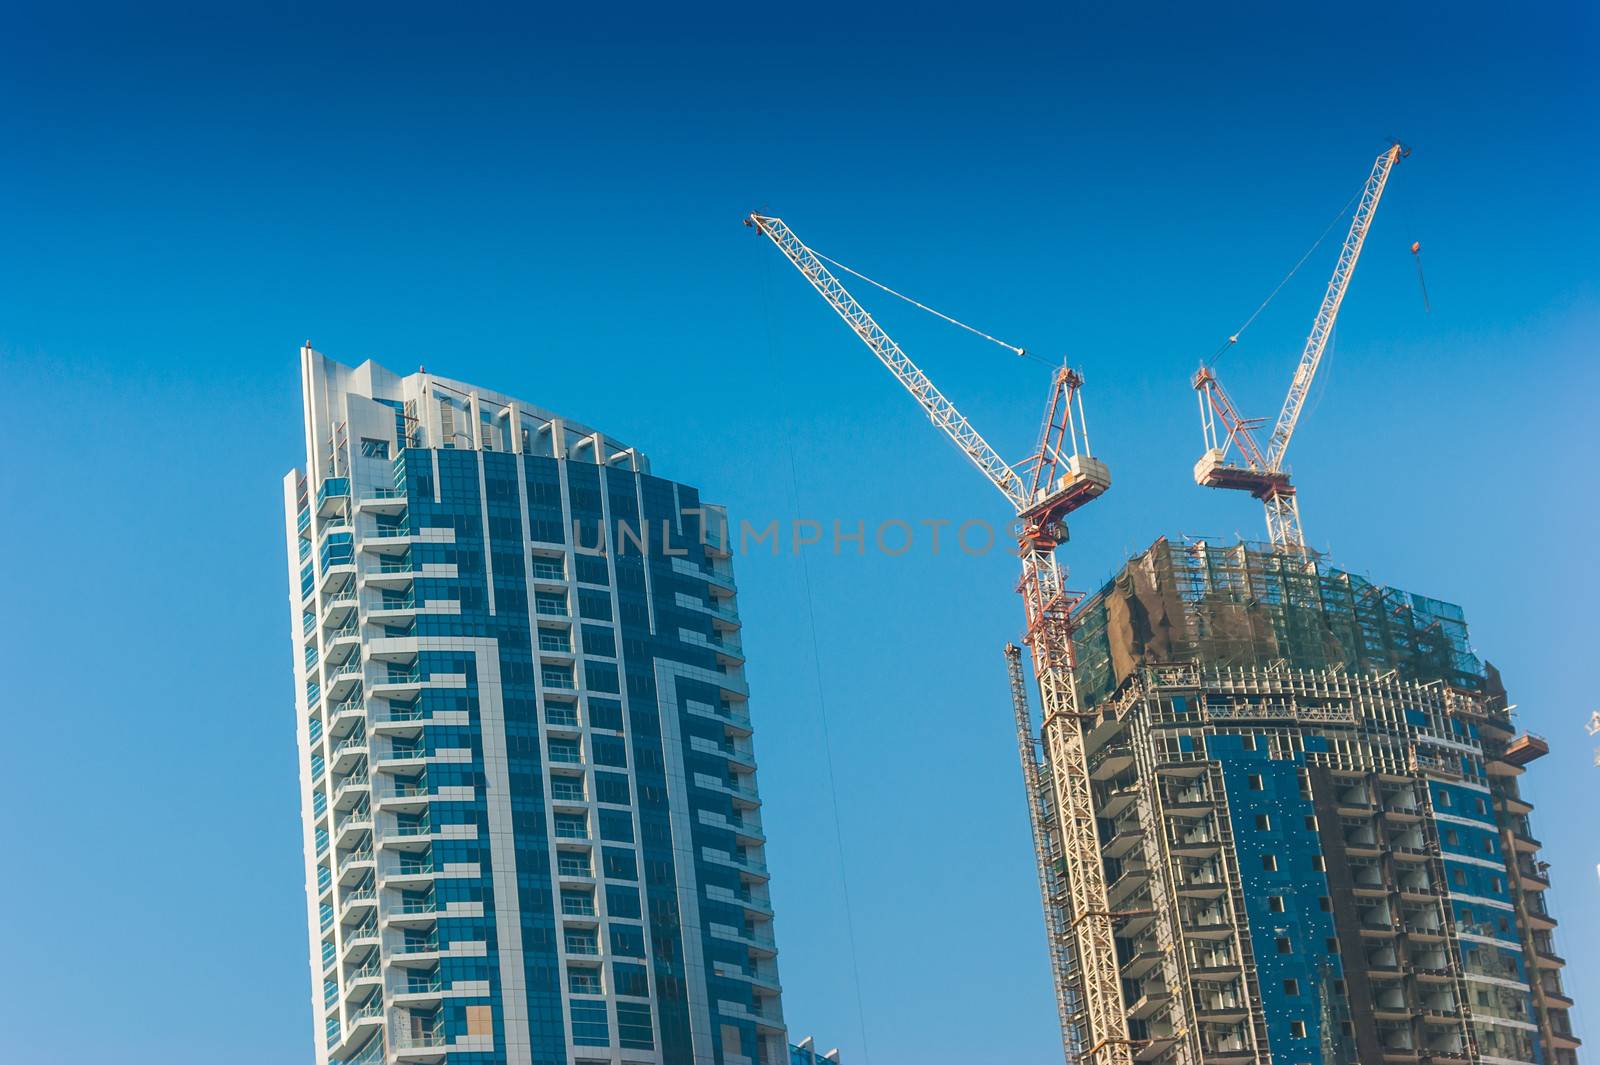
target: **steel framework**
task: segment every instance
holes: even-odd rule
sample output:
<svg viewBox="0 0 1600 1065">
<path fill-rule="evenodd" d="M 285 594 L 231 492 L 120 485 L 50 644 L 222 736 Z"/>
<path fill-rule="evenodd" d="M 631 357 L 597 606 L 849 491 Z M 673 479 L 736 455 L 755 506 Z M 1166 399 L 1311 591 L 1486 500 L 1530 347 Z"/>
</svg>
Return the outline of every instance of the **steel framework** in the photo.
<svg viewBox="0 0 1600 1065">
<path fill-rule="evenodd" d="M 1394 164 L 1409 151 L 1397 142 L 1377 158 L 1361 193 L 1351 225 L 1265 451 L 1257 446 L 1252 432 L 1263 424 L 1262 420 L 1241 418 L 1210 366 L 1199 370 L 1191 383 L 1199 394 L 1205 451 L 1195 468 L 1196 482 L 1204 486 L 1248 491 L 1265 504 L 1268 538 L 1274 546 L 1303 552 L 1306 548 L 1297 497 L 1282 463 L 1331 335 L 1373 217 Z M 1228 463 L 1229 452 L 1237 445 L 1244 465 Z"/>
<path fill-rule="evenodd" d="M 830 272 L 821 259 L 779 219 L 752 213 L 745 222 L 769 239 L 901 383 L 933 421 L 1005 497 L 1020 519 L 1021 592 L 1027 619 L 1026 635 L 1041 696 L 1043 746 L 1059 833 L 1068 927 L 1060 932 L 1049 917 L 1055 907 L 1048 878 L 1041 874 L 1065 1059 L 1097 1065 L 1132 1065 L 1135 1045 L 1129 1036 L 1103 868 L 1074 669 L 1073 612 L 1081 597 L 1065 589 L 1066 570 L 1055 550 L 1066 538 L 1065 516 L 1101 495 L 1111 484 L 1107 467 L 1089 454 L 1080 396 L 1082 376 L 1065 368 L 1055 373 L 1037 451 L 1015 469 L 996 452 Z M 1074 1019 L 1080 999 L 1087 1046 L 1080 1051 Z M 1025 784 L 1037 767 L 1030 749 L 1023 756 Z M 1050 842 L 1036 833 L 1036 847 Z"/>
</svg>

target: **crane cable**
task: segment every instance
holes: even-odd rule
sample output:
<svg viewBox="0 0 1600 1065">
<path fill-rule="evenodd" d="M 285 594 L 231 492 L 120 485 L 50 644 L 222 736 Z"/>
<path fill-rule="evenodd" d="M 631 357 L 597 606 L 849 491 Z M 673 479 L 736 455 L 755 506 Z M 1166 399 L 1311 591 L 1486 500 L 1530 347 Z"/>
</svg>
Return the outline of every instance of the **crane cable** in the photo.
<svg viewBox="0 0 1600 1065">
<path fill-rule="evenodd" d="M 839 874 L 862 1060 L 864 1064 L 869 1063 L 864 1003 L 854 919 L 846 861 L 826 697 L 815 612 L 815 600 L 805 553 L 797 549 L 803 581 L 819 722 L 821 727 L 826 784 L 832 813 L 836 859 Z M 777 359 L 777 333 L 773 319 L 773 302 L 770 292 L 771 265 L 769 256 L 763 256 L 762 287 L 764 314 L 769 352 L 769 365 L 791 366 Z M 778 420 L 783 429 L 783 441 L 788 460 L 788 495 L 795 512 L 799 514 L 799 489 L 792 429 L 789 419 L 783 418 Z"/>
<path fill-rule="evenodd" d="M 1256 319 L 1283 288 L 1299 269 L 1315 252 L 1360 196 L 1365 187 L 1365 182 L 1332 219 L 1319 237 L 1294 265 L 1265 299 L 1245 321 L 1206 361 L 1206 365 L 1213 365 L 1232 345 L 1236 344 L 1243 333 Z"/>
<path fill-rule="evenodd" d="M 1053 367 L 1055 364 L 1040 356 L 1030 354 L 1024 348 L 1008 343 L 926 305 L 871 278 L 838 261 L 811 248 L 811 252 L 820 259 L 857 278 L 870 284 L 947 322 L 976 335 L 1012 352 L 1020 357 L 1029 358 Z"/>
</svg>

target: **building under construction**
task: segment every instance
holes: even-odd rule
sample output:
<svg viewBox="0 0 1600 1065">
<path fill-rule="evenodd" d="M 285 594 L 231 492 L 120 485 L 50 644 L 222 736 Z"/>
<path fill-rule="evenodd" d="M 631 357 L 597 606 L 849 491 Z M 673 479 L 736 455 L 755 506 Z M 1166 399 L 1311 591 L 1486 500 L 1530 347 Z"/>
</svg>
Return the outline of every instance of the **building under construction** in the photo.
<svg viewBox="0 0 1600 1065">
<path fill-rule="evenodd" d="M 1498 674 L 1472 654 L 1461 609 L 1343 572 L 1300 550 L 1161 541 L 1133 560 L 1077 611 L 1076 674 L 1127 1033 L 1090 1031 L 1070 949 L 1065 971 L 1068 1049 L 1096 1061 L 1112 1039 L 1134 1060 L 1179 1063 L 1576 1062 L 1576 1048 L 1544 894 L 1549 884 L 1516 779 L 1546 747 L 1538 737 L 1516 734 Z M 1056 939 L 1074 922 L 1047 753 L 1036 783 L 1037 811 L 1056 859 L 1044 866 Z"/>
<path fill-rule="evenodd" d="M 1552 1065 L 1577 1061 L 1545 894 L 1549 884 L 1515 779 L 1546 745 L 1514 730 L 1499 676 L 1472 654 L 1461 610 L 1332 569 L 1307 543 L 1286 457 L 1391 171 L 1410 152 L 1394 142 L 1374 160 L 1280 412 L 1264 444 L 1221 385 L 1212 356 L 1194 376 L 1205 448 L 1193 474 L 1200 486 L 1245 491 L 1264 503 L 1269 546 L 1156 543 L 1088 601 L 1066 589 L 1067 518 L 1111 487 L 1110 469 L 1090 451 L 1079 372 L 1056 369 L 1035 450 L 1015 465 L 1003 458 L 840 282 L 830 265 L 1023 357 L 1030 353 L 926 306 L 810 248 L 779 218 L 753 213 L 746 223 L 769 239 L 1016 512 L 1026 643 L 1042 712 L 1035 729 L 1021 647 L 1006 648 L 1065 1057 L 1070 1065 L 1256 1063 L 1333 1065 L 1446 1061 Z M 1218 350 L 1237 342 L 1261 307 Z"/>
</svg>

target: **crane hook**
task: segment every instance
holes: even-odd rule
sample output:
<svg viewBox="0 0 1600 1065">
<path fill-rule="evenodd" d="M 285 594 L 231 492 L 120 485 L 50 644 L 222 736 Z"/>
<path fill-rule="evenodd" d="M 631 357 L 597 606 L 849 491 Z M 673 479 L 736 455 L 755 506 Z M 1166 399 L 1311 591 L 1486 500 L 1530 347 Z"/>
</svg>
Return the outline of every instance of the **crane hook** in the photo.
<svg viewBox="0 0 1600 1065">
<path fill-rule="evenodd" d="M 1426 314 L 1431 310 L 1422 266 L 1420 259 L 1420 242 L 1414 240 L 1410 249 L 1415 261 Z"/>
</svg>

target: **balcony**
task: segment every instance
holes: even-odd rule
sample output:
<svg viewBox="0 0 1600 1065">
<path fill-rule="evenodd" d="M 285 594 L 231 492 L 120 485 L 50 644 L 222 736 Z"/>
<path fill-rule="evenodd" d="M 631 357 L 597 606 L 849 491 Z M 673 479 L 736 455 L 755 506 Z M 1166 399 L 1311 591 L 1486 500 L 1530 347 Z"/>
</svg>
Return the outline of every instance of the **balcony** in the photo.
<svg viewBox="0 0 1600 1065">
<path fill-rule="evenodd" d="M 350 486 L 348 477 L 331 477 L 325 479 L 317 491 L 316 502 L 318 515 L 323 517 L 343 513 L 350 496 Z"/>
<path fill-rule="evenodd" d="M 1445 929 L 1437 923 L 1414 923 L 1407 921 L 1402 923 L 1401 930 L 1409 939 L 1419 941 L 1443 941 L 1445 937 Z"/>
<path fill-rule="evenodd" d="M 1368 786 L 1363 784 L 1343 789 L 1336 799 L 1336 810 L 1341 817 L 1359 818 L 1373 813 L 1378 806 Z"/>
<path fill-rule="evenodd" d="M 381 958 L 379 954 L 374 954 L 359 966 L 347 972 L 345 978 L 346 997 L 353 997 L 358 989 L 365 989 L 381 986 L 382 977 Z"/>
<path fill-rule="evenodd" d="M 395 783 L 381 791 L 378 796 L 379 808 L 387 812 L 419 814 L 427 810 L 433 797 L 426 780 L 418 781 L 408 781 L 402 778 L 396 778 Z"/>
<path fill-rule="evenodd" d="M 414 819 L 401 814 L 393 823 L 385 826 L 380 836 L 380 844 L 383 848 L 415 852 L 427 849 L 430 843 L 434 828 L 427 818 Z"/>
<path fill-rule="evenodd" d="M 1101 845 L 1101 852 L 1104 857 L 1120 859 L 1142 847 L 1144 836 L 1143 828 L 1136 816 L 1127 816 L 1111 824 L 1109 837 L 1104 838 Z"/>
<path fill-rule="evenodd" d="M 404 591 L 410 589 L 417 575 L 417 569 L 409 560 L 398 561 L 388 556 L 382 556 L 378 565 L 368 569 L 360 575 L 366 585 L 373 587 Z"/>
<path fill-rule="evenodd" d="M 407 979 L 394 988 L 393 994 L 396 1005 L 415 1007 L 435 1007 L 442 1002 L 444 991 L 442 979 L 437 972 L 427 973 L 412 972 L 407 974 Z"/>
<path fill-rule="evenodd" d="M 714 706 L 703 706 L 703 704 L 690 704 L 689 712 L 705 717 L 712 717 L 722 722 L 729 735 L 741 738 L 746 738 L 752 735 L 752 728 L 746 705 L 721 702 Z"/>
<path fill-rule="evenodd" d="M 722 787 L 732 799 L 736 810 L 759 808 L 761 802 L 759 796 L 754 787 L 748 787 L 734 781 L 729 781 Z"/>
<path fill-rule="evenodd" d="M 349 733 L 365 719 L 365 704 L 361 693 L 357 691 L 348 696 L 329 705 L 327 709 L 330 723 L 330 733 L 337 739 L 342 738 Z"/>
<path fill-rule="evenodd" d="M 437 932 L 421 935 L 408 931 L 403 939 L 393 946 L 392 956 L 397 963 L 408 965 L 426 964 L 430 965 L 437 962 L 441 947 Z"/>
<path fill-rule="evenodd" d="M 1524 912 L 1530 927 L 1536 930 L 1550 931 L 1556 927 L 1557 922 L 1553 915 L 1549 913 L 1543 894 L 1538 892 L 1528 892 L 1524 897 Z"/>
<path fill-rule="evenodd" d="M 1120 975 L 1127 980 L 1137 980 L 1145 977 L 1156 970 L 1167 956 L 1157 947 L 1152 939 L 1147 938 L 1138 945 L 1130 949 L 1126 959 L 1120 963 Z"/>
<path fill-rule="evenodd" d="M 368 949 L 376 949 L 380 942 L 380 934 L 375 920 L 344 933 L 343 942 L 344 957 L 347 964 L 357 956 L 365 957 L 364 951 Z"/>
<path fill-rule="evenodd" d="M 1237 993 L 1229 994 L 1209 994 L 1203 993 L 1196 996 L 1195 1005 L 1197 1017 L 1202 1021 L 1216 1023 L 1238 1023 L 1247 1019 L 1250 1013 L 1244 1001 Z"/>
<path fill-rule="evenodd" d="M 362 845 L 349 852 L 338 855 L 338 867 L 342 884 L 354 884 L 364 876 L 369 875 L 375 868 L 375 855 L 369 841 L 365 841 Z"/>
<path fill-rule="evenodd" d="M 317 586 L 321 591 L 325 602 L 340 594 L 346 586 L 353 584 L 357 572 L 353 561 L 334 561 L 324 566 L 320 573 Z"/>
<path fill-rule="evenodd" d="M 1107 895 L 1109 904 L 1114 911 L 1128 909 L 1127 902 L 1146 885 L 1150 874 L 1147 863 L 1140 858 L 1130 858 L 1121 863 L 1120 875 L 1108 886 Z"/>
<path fill-rule="evenodd" d="M 1536 936 L 1533 942 L 1536 965 L 1542 970 L 1558 970 L 1566 965 L 1565 958 L 1556 953 L 1552 942 L 1548 936 Z"/>
<path fill-rule="evenodd" d="M 1406 957 L 1406 963 L 1419 981 L 1431 983 L 1448 982 L 1452 980 L 1454 975 L 1451 958 L 1444 950 L 1431 948 L 1411 951 Z"/>
<path fill-rule="evenodd" d="M 743 818 L 729 820 L 725 826 L 733 831 L 737 843 L 742 846 L 761 846 L 767 843 L 763 827 L 759 824 Z"/>
<path fill-rule="evenodd" d="M 556 596 L 545 593 L 535 593 L 535 610 L 537 615 L 543 617 L 570 617 L 570 610 L 565 596 Z"/>
<path fill-rule="evenodd" d="M 673 558 L 672 563 L 674 571 L 705 581 L 709 592 L 715 599 L 724 600 L 729 599 L 736 595 L 737 590 L 731 573 L 722 571 L 716 566 L 704 568 L 680 558 Z"/>
<path fill-rule="evenodd" d="M 358 594 L 355 584 L 352 580 L 349 584 L 325 593 L 322 599 L 324 624 L 336 627 L 343 625 L 356 611 L 358 604 Z"/>
<path fill-rule="evenodd" d="M 340 922 L 350 923 L 373 912 L 377 904 L 374 888 L 369 884 L 348 888 L 341 895 Z"/>
<path fill-rule="evenodd" d="M 425 684 L 425 679 L 418 670 L 390 670 L 371 679 L 369 687 L 372 694 L 394 701 L 409 702 L 416 699 L 420 694 Z"/>
<path fill-rule="evenodd" d="M 358 642 L 360 638 L 360 628 L 357 619 L 352 615 L 346 618 L 339 624 L 325 629 L 323 636 L 323 642 L 328 648 L 330 652 L 344 644 Z"/>
<path fill-rule="evenodd" d="M 363 679 L 364 667 L 360 651 L 358 649 L 344 661 L 324 663 L 324 674 L 327 685 L 326 691 L 328 700 L 339 701 L 348 696 Z"/>
<path fill-rule="evenodd" d="M 736 853 L 728 856 L 727 863 L 737 869 L 745 880 L 749 882 L 765 882 L 771 879 L 768 868 L 762 860 L 749 855 Z"/>
<path fill-rule="evenodd" d="M 369 620 L 376 624 L 401 624 L 413 621 L 419 609 L 419 604 L 413 595 L 387 595 L 371 606 L 369 612 Z"/>
<path fill-rule="evenodd" d="M 403 898 L 386 917 L 387 924 L 399 927 L 426 929 L 437 921 L 439 913 L 437 902 L 431 898 L 425 899 Z"/>
<path fill-rule="evenodd" d="M 1140 984 L 1140 995 L 1127 1007 L 1127 1015 L 1130 1019 L 1147 1020 L 1169 1002 L 1172 996 L 1161 979 L 1149 979 Z"/>
<path fill-rule="evenodd" d="M 408 498 L 405 489 L 386 487 L 367 487 L 359 489 L 356 505 L 359 512 L 392 515 L 403 513 L 408 505 Z"/>
<path fill-rule="evenodd" d="M 413 530 L 408 522 L 401 523 L 380 523 L 366 529 L 362 535 L 361 547 L 383 553 L 394 554 L 409 551 Z"/>
<path fill-rule="evenodd" d="M 381 716 L 377 718 L 375 724 L 381 727 L 392 728 L 396 726 L 403 727 L 407 726 L 418 727 L 429 719 L 430 713 L 419 705 L 391 700 L 385 705 Z"/>
<path fill-rule="evenodd" d="M 1089 754 L 1087 760 L 1091 778 L 1097 781 L 1109 780 L 1130 768 L 1134 762 L 1133 750 L 1127 742 L 1114 742 L 1105 745 Z"/>
<path fill-rule="evenodd" d="M 442 1026 L 436 1025 L 430 1028 L 414 1028 L 398 1027 L 390 1035 L 390 1049 L 394 1051 L 398 1060 L 404 1062 L 444 1062 L 447 1058 L 447 1042 Z"/>
<path fill-rule="evenodd" d="M 1174 854 L 1192 856 L 1211 854 L 1219 849 L 1221 845 L 1218 835 L 1209 825 L 1201 825 L 1187 830 L 1181 829 L 1174 832 L 1169 846 Z"/>
<path fill-rule="evenodd" d="M 1553 971 L 1547 971 L 1537 985 L 1540 993 L 1548 1008 L 1570 1009 L 1575 1006 L 1574 1000 L 1567 995 L 1561 985 L 1557 974 Z"/>
<path fill-rule="evenodd" d="M 1513 820 L 1512 825 L 1512 840 L 1514 848 L 1518 851 L 1527 854 L 1535 853 L 1542 848 L 1542 844 L 1532 833 L 1530 823 L 1526 817 L 1520 817 Z"/>
<path fill-rule="evenodd" d="M 400 852 L 394 861 L 385 863 L 384 878 L 386 885 L 400 888 L 407 887 L 423 888 L 430 884 L 439 872 L 430 852 Z"/>
<path fill-rule="evenodd" d="M 580 957 L 594 957 L 600 954 L 598 938 L 594 931 L 587 929 L 570 929 L 564 930 L 563 941 L 563 950 L 566 955 Z"/>
<path fill-rule="evenodd" d="M 1407 1022 L 1412 1018 L 1413 1011 L 1403 986 L 1390 986 L 1379 990 L 1374 997 L 1372 1006 L 1375 1019 L 1382 1021 Z"/>
<path fill-rule="evenodd" d="M 1212 800 L 1202 788 L 1188 788 L 1167 793 L 1163 800 L 1164 813 L 1168 817 L 1190 817 L 1208 812 L 1213 806 Z"/>
<path fill-rule="evenodd" d="M 1183 898 L 1195 898 L 1206 899 L 1219 897 L 1227 891 L 1227 885 L 1216 866 L 1190 867 L 1181 871 L 1177 889 L 1178 895 Z"/>
<path fill-rule="evenodd" d="M 1199 911 L 1191 910 L 1181 916 L 1181 923 L 1185 934 L 1198 939 L 1220 939 L 1231 935 L 1233 930 L 1231 919 L 1226 910 L 1219 907 Z"/>
<path fill-rule="evenodd" d="M 358 759 L 365 760 L 369 753 L 368 742 L 364 734 L 356 731 L 333 747 L 329 761 L 329 765 L 335 774 L 352 774 L 358 765 Z"/>
<path fill-rule="evenodd" d="M 368 792 L 369 777 L 364 768 L 342 778 L 336 784 L 334 795 L 334 806 L 336 810 L 352 810 Z"/>
<path fill-rule="evenodd" d="M 1397 869 L 1395 876 L 1396 888 L 1407 901 L 1431 901 L 1441 894 L 1438 887 L 1432 880 L 1427 866 L 1409 865 Z"/>
<path fill-rule="evenodd" d="M 364 1026 L 381 1025 L 384 1017 L 384 1008 L 381 995 L 357 1006 L 347 1014 L 347 1038 L 353 1038 L 358 1029 Z"/>
<path fill-rule="evenodd" d="M 1538 892 L 1548 891 L 1551 886 L 1548 875 L 1548 866 L 1544 863 L 1536 863 L 1531 860 L 1525 859 L 1517 864 L 1517 870 L 1523 891 Z"/>
<path fill-rule="evenodd" d="M 373 827 L 372 816 L 368 809 L 356 809 L 341 817 L 336 817 L 335 842 L 336 846 L 347 849 L 355 844 L 361 833 L 370 833 Z"/>
</svg>

